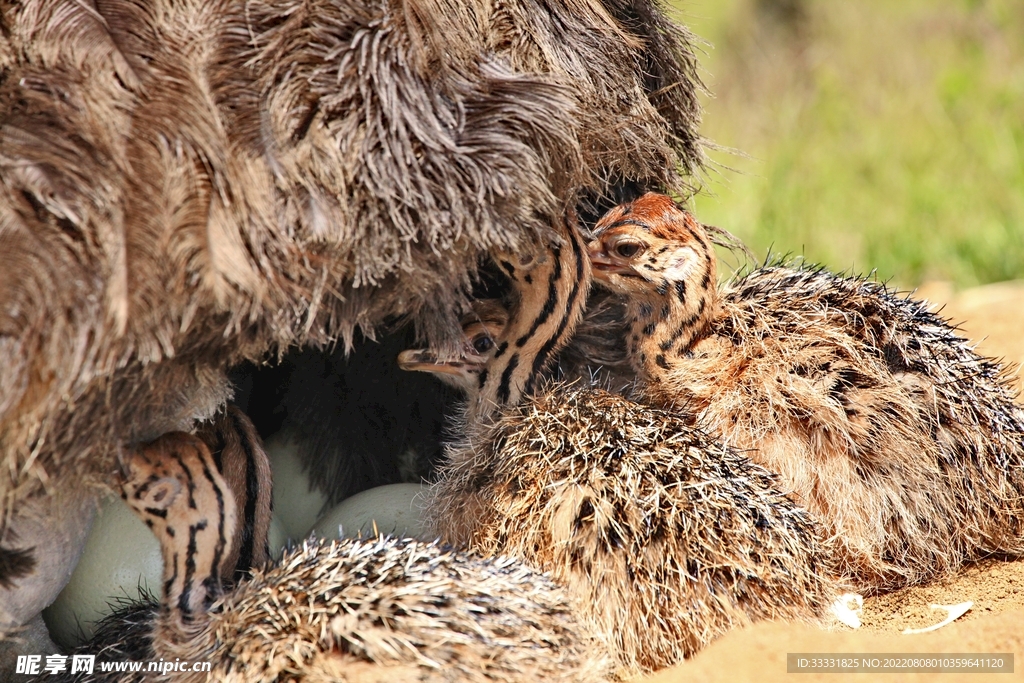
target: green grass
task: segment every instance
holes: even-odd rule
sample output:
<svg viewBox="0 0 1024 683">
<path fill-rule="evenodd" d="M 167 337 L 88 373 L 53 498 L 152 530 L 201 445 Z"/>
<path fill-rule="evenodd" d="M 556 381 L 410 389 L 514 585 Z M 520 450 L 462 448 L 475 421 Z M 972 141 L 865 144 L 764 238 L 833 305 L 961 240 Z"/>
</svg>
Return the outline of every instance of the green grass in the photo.
<svg viewBox="0 0 1024 683">
<path fill-rule="evenodd" d="M 759 255 L 790 252 L 838 270 L 877 271 L 879 277 L 909 288 L 929 279 L 949 279 L 961 287 L 1024 276 L 1024 3 L 1019 0 L 843 0 L 675 0 L 681 19 L 712 45 L 703 59 L 704 77 L 715 97 L 706 100 L 704 134 L 718 144 L 744 152 L 746 156 L 720 151 L 711 154 L 718 167 L 694 203 L 699 218 L 738 234 Z M 795 21 L 770 10 L 780 6 L 798 9 Z"/>
</svg>

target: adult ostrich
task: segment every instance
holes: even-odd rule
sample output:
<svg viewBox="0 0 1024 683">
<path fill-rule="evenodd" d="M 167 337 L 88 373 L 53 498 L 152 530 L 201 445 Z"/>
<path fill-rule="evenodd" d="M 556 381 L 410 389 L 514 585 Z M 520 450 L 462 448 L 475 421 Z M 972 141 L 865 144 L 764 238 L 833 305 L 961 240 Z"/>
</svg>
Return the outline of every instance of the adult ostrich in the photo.
<svg viewBox="0 0 1024 683">
<path fill-rule="evenodd" d="M 526 252 L 557 237 L 552 227 L 569 207 L 604 202 L 621 187 L 683 191 L 702 163 L 696 66 L 688 33 L 668 20 L 653 0 L 0 0 L 0 562 L 0 634 L 24 624 L 55 596 L 73 568 L 91 515 L 93 494 L 112 481 L 124 447 L 209 418 L 230 396 L 227 370 L 245 361 L 260 362 L 293 347 L 350 341 L 389 320 L 407 319 L 432 348 L 456 348 L 465 298 L 478 263 L 494 250 Z"/>
</svg>

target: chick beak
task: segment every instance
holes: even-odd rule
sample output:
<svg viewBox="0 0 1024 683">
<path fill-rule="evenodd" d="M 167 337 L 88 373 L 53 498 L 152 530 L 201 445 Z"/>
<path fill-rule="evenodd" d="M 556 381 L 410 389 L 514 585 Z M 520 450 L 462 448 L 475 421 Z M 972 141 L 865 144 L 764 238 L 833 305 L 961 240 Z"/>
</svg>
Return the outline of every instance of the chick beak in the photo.
<svg viewBox="0 0 1024 683">
<path fill-rule="evenodd" d="M 398 365 L 402 370 L 427 372 L 435 374 L 463 375 L 466 371 L 483 365 L 484 359 L 480 356 L 472 355 L 459 359 L 440 361 L 434 353 L 428 349 L 410 349 L 401 352 L 398 357 Z"/>
<path fill-rule="evenodd" d="M 457 360 L 443 362 L 439 361 L 435 353 L 428 349 L 409 349 L 401 352 L 398 357 L 398 365 L 402 370 L 428 372 L 435 374 L 459 374 L 462 363 Z"/>
</svg>

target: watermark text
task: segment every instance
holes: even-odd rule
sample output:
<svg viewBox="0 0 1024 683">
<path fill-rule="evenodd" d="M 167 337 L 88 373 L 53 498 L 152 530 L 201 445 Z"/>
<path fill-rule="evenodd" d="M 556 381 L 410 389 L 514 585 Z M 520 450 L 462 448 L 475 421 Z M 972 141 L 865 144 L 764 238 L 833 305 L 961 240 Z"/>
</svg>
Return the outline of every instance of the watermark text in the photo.
<svg viewBox="0 0 1024 683">
<path fill-rule="evenodd" d="M 117 672 L 132 673 L 146 672 L 166 676 L 174 673 L 191 672 L 211 672 L 211 662 L 180 660 L 171 661 L 162 659 L 155 661 L 96 661 L 96 655 L 72 655 L 68 656 L 55 654 L 53 655 L 21 655 L 17 657 L 15 674 L 34 675 L 70 673 L 92 674 L 97 671 L 107 673 Z"/>
</svg>

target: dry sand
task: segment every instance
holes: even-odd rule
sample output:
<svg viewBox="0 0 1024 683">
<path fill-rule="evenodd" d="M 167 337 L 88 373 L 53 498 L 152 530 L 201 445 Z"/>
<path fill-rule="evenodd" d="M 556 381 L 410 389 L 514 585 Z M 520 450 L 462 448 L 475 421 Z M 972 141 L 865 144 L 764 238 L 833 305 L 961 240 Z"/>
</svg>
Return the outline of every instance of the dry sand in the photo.
<svg viewBox="0 0 1024 683">
<path fill-rule="evenodd" d="M 841 626 L 830 632 L 802 625 L 774 623 L 762 624 L 727 635 L 682 665 L 656 674 L 644 683 L 752 681 L 804 683 L 815 681 L 950 681 L 1024 681 L 1024 560 L 1010 561 L 989 560 L 968 567 L 952 579 L 866 599 L 861 616 L 863 624 L 858 631 Z M 944 304 L 942 314 L 958 323 L 967 336 L 979 342 L 979 352 L 1019 365 L 1024 363 L 1024 280 L 971 289 L 957 294 L 944 283 L 931 283 L 918 290 L 917 296 Z M 953 674 L 917 673 L 856 674 L 787 673 L 787 653 L 1014 653 L 1014 673 Z M 904 628 L 920 628 L 941 622 L 947 613 L 930 608 L 931 604 L 952 605 L 973 600 L 974 606 L 955 622 L 928 634 L 902 635 Z"/>
</svg>

